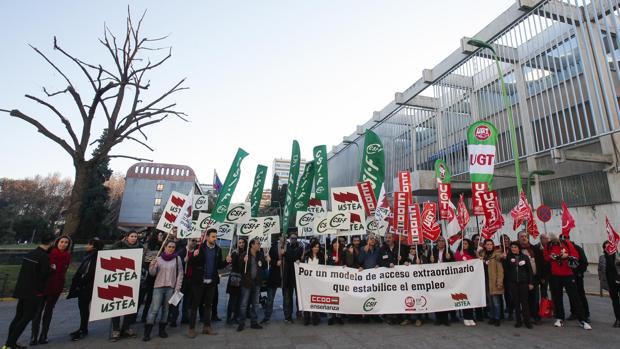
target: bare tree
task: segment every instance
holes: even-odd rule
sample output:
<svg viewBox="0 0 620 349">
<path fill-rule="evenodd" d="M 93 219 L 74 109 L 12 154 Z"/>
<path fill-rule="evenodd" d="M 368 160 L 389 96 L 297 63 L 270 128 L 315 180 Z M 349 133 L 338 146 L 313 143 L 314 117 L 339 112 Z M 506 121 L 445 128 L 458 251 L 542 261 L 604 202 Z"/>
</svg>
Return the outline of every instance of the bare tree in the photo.
<svg viewBox="0 0 620 349">
<path fill-rule="evenodd" d="M 80 91 L 65 72 L 51 59 L 37 48 L 31 45 L 32 49 L 39 55 L 63 78 L 67 85 L 65 89 L 51 92 L 43 88 L 46 97 L 41 98 L 28 94 L 24 97 L 43 106 L 63 124 L 70 139 L 63 137 L 52 132 L 40 122 L 41 116 L 32 116 L 17 109 L 1 110 L 36 127 L 37 131 L 60 146 L 72 159 L 75 169 L 74 184 L 66 217 L 65 234 L 74 234 L 79 224 L 83 197 L 88 183 L 89 174 L 99 161 L 105 158 L 127 158 L 139 161 L 148 160 L 131 154 L 110 154 L 111 150 L 120 143 L 126 141 L 135 142 L 151 151 L 153 150 L 147 143 L 148 138 L 144 132 L 145 128 L 161 122 L 170 116 L 174 116 L 186 121 L 186 114 L 176 110 L 176 103 L 168 102 L 169 97 L 179 91 L 186 89 L 183 78 L 157 96 L 145 102 L 143 93 L 151 87 L 147 75 L 153 70 L 162 66 L 171 56 L 171 47 L 153 47 L 153 45 L 167 38 L 167 36 L 150 39 L 142 36 L 141 27 L 146 11 L 135 24 L 129 10 L 126 22 L 126 32 L 119 40 L 105 24 L 103 37 L 98 40 L 114 62 L 111 66 L 89 63 L 76 57 L 63 48 L 54 37 L 53 49 L 70 63 L 78 66 L 82 80 L 86 79 L 89 91 Z M 76 133 L 76 125 L 69 120 L 68 114 L 63 113 L 49 99 L 62 95 L 70 97 L 75 108 L 72 114 L 77 111 L 81 118 L 81 133 Z M 91 137 L 93 121 L 105 117 L 105 137 Z M 87 147 L 97 142 L 101 142 L 99 152 L 87 159 Z M 148 54 L 156 54 L 156 50 L 163 53 L 153 62 L 148 58 Z"/>
</svg>

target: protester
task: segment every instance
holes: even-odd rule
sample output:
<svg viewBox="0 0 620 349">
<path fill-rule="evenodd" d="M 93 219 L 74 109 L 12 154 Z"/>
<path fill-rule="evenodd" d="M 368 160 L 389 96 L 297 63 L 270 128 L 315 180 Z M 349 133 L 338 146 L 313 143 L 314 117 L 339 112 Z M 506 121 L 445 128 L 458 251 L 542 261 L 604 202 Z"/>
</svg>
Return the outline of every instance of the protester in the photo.
<svg viewBox="0 0 620 349">
<path fill-rule="evenodd" d="M 121 337 L 130 338 L 135 338 L 137 335 L 135 331 L 129 327 L 135 321 L 136 315 L 135 313 L 120 317 L 120 316 L 112 318 L 112 334 L 110 340 L 114 342 L 118 341 Z M 127 234 L 126 238 L 114 244 L 113 249 L 142 249 L 143 247 L 138 240 L 138 235 L 136 231 L 131 231 Z"/>
<path fill-rule="evenodd" d="M 177 322 L 179 315 L 183 309 L 185 309 L 185 305 L 187 297 L 186 295 L 185 278 L 185 274 L 183 273 L 180 292 L 184 295 L 181 300 L 181 302 L 176 305 L 169 304 L 168 318 L 168 322 L 169 326 L 173 328 L 177 327 Z M 185 265 L 186 263 L 185 258 L 187 255 L 187 245 L 190 239 L 182 239 L 178 238 L 175 233 L 173 237 L 169 238 L 169 240 L 172 238 L 176 245 L 175 252 L 180 259 L 183 272 L 185 269 Z"/>
<path fill-rule="evenodd" d="M 80 328 L 70 334 L 72 341 L 80 340 L 88 335 L 88 326 L 93 287 L 96 268 L 98 251 L 103 250 L 104 244 L 99 238 L 96 237 L 89 240 L 85 248 L 86 254 L 83 258 L 77 270 L 73 276 L 67 299 L 78 298 L 78 305 L 80 317 Z"/>
<path fill-rule="evenodd" d="M 343 244 L 340 239 L 334 239 L 331 244 L 331 248 L 329 252 L 328 257 L 327 264 L 333 266 L 344 266 L 344 255 Z M 329 314 L 328 325 L 333 325 L 334 323 L 338 323 L 342 325 L 344 324 L 341 314 L 335 313 Z"/>
<path fill-rule="evenodd" d="M 192 298 L 189 323 L 188 338 L 195 338 L 197 334 L 195 331 L 196 320 L 199 307 L 204 309 L 203 324 L 202 334 L 213 335 L 218 334 L 211 328 L 211 314 L 212 304 L 216 286 L 219 281 L 219 276 L 218 269 L 225 267 L 221 249 L 216 243 L 217 239 L 217 230 L 213 228 L 209 228 L 205 235 L 205 241 L 199 246 L 190 255 L 188 263 L 191 267 L 191 274 L 190 279 Z"/>
<path fill-rule="evenodd" d="M 503 276 L 502 253 L 497 249 L 495 247 L 493 240 L 485 238 L 483 248 L 479 254 L 480 258 L 483 260 L 485 273 L 486 284 L 487 302 L 489 310 L 489 324 L 497 326 L 500 326 L 500 317 L 502 298 L 504 291 Z"/>
<path fill-rule="evenodd" d="M 226 257 L 227 264 L 228 262 L 231 266 L 231 270 L 229 274 L 226 291 L 229 296 L 227 307 L 226 325 L 231 325 L 237 322 L 237 318 L 240 310 L 241 276 L 242 271 L 240 262 L 239 261 L 246 252 L 246 238 L 237 238 L 236 248 Z"/>
<path fill-rule="evenodd" d="M 379 266 L 381 267 L 392 268 L 398 264 L 402 258 L 399 254 L 399 248 L 396 244 L 395 239 L 395 235 L 392 233 L 387 233 L 385 236 L 385 241 L 379 250 Z M 396 324 L 401 322 L 397 314 L 387 314 L 383 316 L 384 321 L 388 324 Z M 401 248 L 402 251 L 402 245 Z"/>
<path fill-rule="evenodd" d="M 308 264 L 313 265 L 320 265 L 325 264 L 324 255 L 320 249 L 320 244 L 318 240 L 314 239 L 310 241 L 310 245 L 304 256 L 303 261 Z M 313 325 L 318 325 L 320 321 L 320 312 L 314 312 L 304 311 L 304 325 L 307 326 L 312 322 Z"/>
<path fill-rule="evenodd" d="M 49 343 L 47 337 L 53 314 L 54 307 L 64 288 L 65 279 L 66 273 L 71 262 L 70 248 L 71 242 L 70 238 L 66 236 L 61 236 L 56 241 L 53 246 L 49 251 L 50 267 L 53 269 L 52 274 L 47 281 L 45 288 L 42 295 L 43 300 L 38 309 L 32 322 L 30 346 Z M 39 329 L 41 330 L 39 337 Z"/>
<path fill-rule="evenodd" d="M 345 253 L 345 265 L 350 268 L 354 268 L 358 269 L 360 266 L 359 258 L 360 252 L 360 245 L 361 241 L 360 237 L 356 235 L 351 237 L 351 243 L 346 246 Z"/>
<path fill-rule="evenodd" d="M 412 245 L 405 248 L 406 252 L 404 260 L 403 258 L 401 264 L 406 265 L 417 265 L 424 264 L 428 263 L 428 260 L 422 251 L 422 245 Z M 410 324 L 415 319 L 414 326 L 418 327 L 422 326 L 423 322 L 423 314 L 405 314 L 403 319 L 399 324 L 403 326 Z"/>
<path fill-rule="evenodd" d="M 588 264 L 587 258 L 584 251 L 582 247 L 577 244 L 572 243 L 579 256 L 578 265 L 573 271 L 575 277 L 577 293 L 582 305 L 585 319 L 586 322 L 590 323 L 590 315 L 589 306 L 586 295 L 585 290 L 584 279 L 584 275 L 587 270 Z M 574 320 L 577 318 L 573 310 L 573 306 L 571 303 L 570 315 L 567 320 Z"/>
<path fill-rule="evenodd" d="M 509 321 L 514 321 L 514 308 L 513 304 L 511 300 L 511 292 L 504 292 L 504 302 L 505 308 L 503 313 L 500 313 L 500 317 L 503 321 L 504 317 L 504 313 L 508 315 L 506 319 Z M 510 247 L 511 241 L 507 234 L 502 234 L 501 236 L 502 248 L 501 252 L 505 255 L 510 252 Z M 503 282 L 506 287 L 510 284 L 509 273 L 505 272 Z M 505 257 L 502 262 L 503 267 L 505 271 L 509 268 L 509 262 Z"/>
<path fill-rule="evenodd" d="M 521 248 L 523 244 L 520 237 L 519 242 L 511 242 L 509 252 L 506 258 L 508 267 L 504 273 L 509 275 L 509 283 L 506 290 L 511 294 L 511 298 L 514 307 L 516 320 L 515 327 L 520 328 L 524 323 L 528 330 L 532 328 L 530 313 L 530 307 L 528 303 L 530 298 L 529 294 L 534 288 L 534 273 L 532 269 L 531 259 L 525 253 L 526 250 Z"/>
<path fill-rule="evenodd" d="M 281 248 L 285 242 L 284 238 L 277 238 L 278 235 L 272 235 L 272 245 L 269 251 L 269 258 L 270 258 L 266 284 L 267 288 L 267 296 L 264 309 L 264 317 L 260 324 L 269 324 L 273 310 L 274 301 L 278 288 L 280 288 L 282 284 L 282 279 L 281 258 L 280 254 Z"/>
<path fill-rule="evenodd" d="M 298 241 L 298 234 L 294 231 L 289 231 L 289 243 L 284 246 L 280 253 L 282 257 L 281 262 L 283 273 L 282 283 L 283 301 L 284 322 L 291 325 L 293 322 L 292 316 L 294 304 L 298 304 L 296 300 L 293 303 L 293 293 L 297 298 L 296 282 L 294 264 L 302 259 L 303 247 Z M 299 320 L 300 314 L 298 307 L 298 318 Z"/>
<path fill-rule="evenodd" d="M 435 263 L 454 262 L 455 259 L 453 254 L 447 246 L 445 238 L 443 236 L 439 236 L 435 247 L 432 249 L 431 254 L 429 259 L 431 263 Z M 441 325 L 450 326 L 449 315 L 449 311 L 445 312 L 439 312 L 435 313 L 435 325 Z"/>
<path fill-rule="evenodd" d="M 525 231 L 518 232 L 518 241 L 522 250 L 523 254 L 529 257 L 533 277 L 532 282 L 532 289 L 528 289 L 528 301 L 530 308 L 530 314 L 534 321 L 534 324 L 539 324 L 541 319 L 539 315 L 540 293 L 540 285 L 543 278 L 544 264 L 544 255 L 543 251 L 531 244 L 529 238 L 529 234 Z"/>
<path fill-rule="evenodd" d="M 242 272 L 240 302 L 240 310 L 238 316 L 238 323 L 237 331 L 241 331 L 245 328 L 246 310 L 249 310 L 251 325 L 251 329 L 262 329 L 263 327 L 257 323 L 257 311 L 260 306 L 259 301 L 260 291 L 262 279 L 262 272 L 267 266 L 270 260 L 269 256 L 265 257 L 260 248 L 260 241 L 256 239 L 249 240 L 249 249 L 239 261 Z"/>
<path fill-rule="evenodd" d="M 462 241 L 455 254 L 455 261 L 465 261 L 477 259 L 476 255 L 475 248 L 471 240 L 466 238 L 462 240 Z M 475 326 L 477 325 L 474 319 L 474 311 L 472 307 L 467 309 L 463 309 L 463 322 L 465 326 Z"/>
<path fill-rule="evenodd" d="M 559 239 L 554 235 L 550 235 L 550 240 L 545 251 L 544 257 L 547 262 L 551 263 L 551 275 L 550 280 L 551 292 L 554 305 L 554 311 L 556 319 L 554 327 L 563 327 L 565 317 L 563 299 L 563 289 L 565 289 L 571 304 L 573 304 L 573 312 L 579 320 L 581 327 L 587 330 L 592 330 L 591 325 L 586 320 L 583 311 L 582 305 L 578 295 L 573 271 L 570 265 L 575 265 L 578 261 L 578 254 L 573 245 L 569 240 Z"/>
<path fill-rule="evenodd" d="M 190 316 L 192 299 L 193 299 L 192 292 L 191 276 L 192 272 L 191 267 L 188 263 L 190 257 L 193 253 L 198 247 L 202 238 L 205 234 L 204 231 L 201 235 L 201 239 L 188 239 L 188 242 L 186 246 L 186 252 L 183 259 L 184 263 L 184 267 L 185 273 L 183 281 L 182 289 L 184 294 L 183 300 L 181 322 L 183 324 L 188 324 Z"/>
<path fill-rule="evenodd" d="M 375 268 L 379 266 L 379 261 L 380 255 L 379 248 L 377 245 L 377 237 L 373 234 L 368 234 L 367 242 L 365 246 L 361 250 L 358 259 L 359 265 L 360 263 L 359 270 Z"/>
<path fill-rule="evenodd" d="M 546 262 L 543 256 L 543 262 L 542 260 L 543 265 L 539 267 L 540 277 L 540 296 L 548 299 L 549 287 L 550 267 L 550 263 Z M 540 233 L 540 242 L 535 246 L 544 257 L 544 251 L 546 247 L 549 242 L 549 236 L 545 233 Z"/>
<path fill-rule="evenodd" d="M 54 235 L 50 233 L 46 233 L 41 237 L 39 246 L 30 252 L 23 258 L 20 270 L 13 294 L 14 298 L 18 299 L 15 316 L 9 326 L 7 339 L 5 345 L 8 348 L 24 348 L 16 343 L 25 329 L 28 324 L 34 317 L 40 305 L 43 301 L 42 295 L 45 289 L 46 283 L 53 271 L 50 265 L 50 259 L 47 251 L 49 250 L 54 239 Z"/>
<path fill-rule="evenodd" d="M 610 254 L 607 249 L 609 242 L 608 240 L 603 243 L 603 258 L 604 256 L 603 265 L 603 272 L 607 281 L 609 294 L 611 299 L 615 317 L 615 321 L 612 327 L 620 328 L 620 258 L 616 253 Z"/>
<path fill-rule="evenodd" d="M 145 251 L 143 263 L 143 269 L 140 287 L 139 299 L 138 304 L 139 309 L 141 305 L 145 306 L 143 308 L 140 322 L 146 322 L 146 319 L 149 313 L 149 309 L 152 301 L 155 277 L 149 273 L 149 265 L 152 260 L 156 259 L 166 235 L 163 232 L 153 231 L 149 236 L 145 246 Z M 176 235 L 177 228 L 173 226 L 171 234 Z"/>
<path fill-rule="evenodd" d="M 158 314 L 161 311 L 159 326 L 159 337 L 164 338 L 168 337 L 166 330 L 168 318 L 168 305 L 173 294 L 180 292 L 183 279 L 183 267 L 180 258 L 175 251 L 176 245 L 175 241 L 167 241 L 165 245 L 164 249 L 160 256 L 150 262 L 149 269 L 149 274 L 155 277 L 152 301 L 146 321 L 144 333 L 143 341 L 149 341 L 152 329 Z"/>
</svg>

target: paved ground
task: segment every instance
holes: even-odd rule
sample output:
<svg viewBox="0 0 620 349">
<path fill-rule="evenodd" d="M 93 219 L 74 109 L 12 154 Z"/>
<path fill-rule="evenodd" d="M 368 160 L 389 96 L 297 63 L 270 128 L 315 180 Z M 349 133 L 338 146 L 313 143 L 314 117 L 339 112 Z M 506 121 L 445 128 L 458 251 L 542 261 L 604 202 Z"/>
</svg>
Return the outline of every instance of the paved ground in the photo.
<svg viewBox="0 0 620 349">
<path fill-rule="evenodd" d="M 567 322 L 565 328 L 554 328 L 549 320 L 531 330 L 514 328 L 512 322 L 504 322 L 500 328 L 482 324 L 474 328 L 467 328 L 460 323 L 447 327 L 437 327 L 427 323 L 421 327 L 378 324 L 351 324 L 327 326 L 325 317 L 319 326 L 304 327 L 300 322 L 286 326 L 282 321 L 282 311 L 279 305 L 275 311 L 275 319 L 262 330 L 247 329 L 240 333 L 220 322 L 216 323 L 217 336 L 200 335 L 194 340 L 185 337 L 186 326 L 169 330 L 170 337 L 164 340 L 156 336 L 147 344 L 138 339 L 128 339 L 113 343 L 107 341 L 110 322 L 105 320 L 92 323 L 89 336 L 80 342 L 71 342 L 67 334 L 76 329 L 79 322 L 76 300 L 61 300 L 57 306 L 50 334 L 50 343 L 40 348 L 127 348 L 131 347 L 152 348 L 171 348 L 176 346 L 186 348 L 287 348 L 336 348 L 340 349 L 365 347 L 374 348 L 453 348 L 457 347 L 472 348 L 522 347 L 545 348 L 620 348 L 620 329 L 612 328 L 613 316 L 609 297 L 589 296 L 594 331 L 585 331 L 577 327 L 577 322 Z M 15 301 L 0 302 L 0 339 L 5 340 L 8 326 L 14 314 Z M 227 298 L 222 287 L 220 293 L 220 315 L 225 314 L 224 309 Z M 594 276 L 589 283 L 589 290 L 598 292 L 597 280 Z M 20 343 L 27 344 L 30 328 L 22 336 Z M 281 293 L 279 292 L 275 303 L 281 305 Z M 133 327 L 142 333 L 142 323 Z"/>
</svg>

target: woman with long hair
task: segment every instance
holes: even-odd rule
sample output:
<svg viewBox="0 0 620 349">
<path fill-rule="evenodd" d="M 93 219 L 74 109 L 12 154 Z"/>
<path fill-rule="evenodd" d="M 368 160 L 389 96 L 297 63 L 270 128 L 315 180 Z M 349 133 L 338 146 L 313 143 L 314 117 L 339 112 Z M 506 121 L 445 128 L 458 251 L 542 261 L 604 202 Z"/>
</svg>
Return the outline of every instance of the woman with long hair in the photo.
<svg viewBox="0 0 620 349">
<path fill-rule="evenodd" d="M 521 245 L 516 241 L 512 241 L 509 246 L 509 251 L 506 258 L 507 267 L 504 274 L 508 274 L 509 283 L 506 284 L 514 307 L 516 320 L 515 327 L 520 328 L 524 323 L 528 330 L 532 328 L 530 313 L 530 308 L 528 300 L 528 293 L 533 287 L 533 273 L 530 258 L 523 253 L 521 249 Z"/>
<path fill-rule="evenodd" d="M 327 264 L 334 266 L 343 266 L 345 262 L 344 259 L 344 243 L 338 238 L 331 240 L 331 248 L 328 254 L 328 259 Z M 341 314 L 333 313 L 329 315 L 328 325 L 332 325 L 335 323 L 342 325 L 344 324 Z"/>
<path fill-rule="evenodd" d="M 42 296 L 43 301 L 38 310 L 32 323 L 32 332 L 30 345 L 43 344 L 47 344 L 48 340 L 47 335 L 52 318 L 55 305 L 64 287 L 66 273 L 71 262 L 70 248 L 71 244 L 71 239 L 67 236 L 60 236 L 55 242 L 49 252 L 50 266 L 53 272 L 47 282 L 44 290 Z M 39 337 L 39 329 L 41 330 Z"/>
<path fill-rule="evenodd" d="M 306 251 L 303 260 L 304 262 L 309 264 L 314 265 L 324 264 L 324 254 L 319 250 L 321 250 L 319 241 L 317 239 L 313 239 L 310 243 L 309 247 Z M 306 311 L 304 314 L 304 325 L 306 326 L 310 324 L 311 321 L 314 326 L 319 325 L 320 319 L 320 312 L 310 312 Z"/>
<path fill-rule="evenodd" d="M 472 241 L 466 238 L 462 240 L 455 254 L 455 260 L 460 261 L 475 260 L 476 256 L 475 248 Z M 476 322 L 474 320 L 474 308 L 469 308 L 467 309 L 463 309 L 463 322 L 465 326 L 476 326 Z"/>
<path fill-rule="evenodd" d="M 617 256 L 617 252 L 611 253 L 608 250 L 609 241 L 605 241 L 603 244 L 603 250 L 604 264 L 603 266 L 608 285 L 608 289 L 612 303 L 616 321 L 614 322 L 613 327 L 620 328 L 620 257 Z"/>
<path fill-rule="evenodd" d="M 484 239 L 483 247 L 478 256 L 483 260 L 486 283 L 487 302 L 489 310 L 489 324 L 497 326 L 500 326 L 500 317 L 502 298 L 504 291 L 504 282 L 503 284 L 504 274 L 502 260 L 502 253 L 497 249 L 495 247 L 493 240 L 489 239 Z"/>
</svg>

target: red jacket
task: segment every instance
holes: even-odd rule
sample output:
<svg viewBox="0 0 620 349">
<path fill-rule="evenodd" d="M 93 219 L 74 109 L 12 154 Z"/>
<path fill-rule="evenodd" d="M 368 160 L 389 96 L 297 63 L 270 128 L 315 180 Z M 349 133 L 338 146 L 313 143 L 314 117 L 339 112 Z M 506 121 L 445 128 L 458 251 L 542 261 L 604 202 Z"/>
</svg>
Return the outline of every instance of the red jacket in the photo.
<svg viewBox="0 0 620 349">
<path fill-rule="evenodd" d="M 68 250 L 66 250 L 63 252 L 56 248 L 52 248 L 49 254 L 50 260 L 50 265 L 55 265 L 56 268 L 48 280 L 44 290 L 43 295 L 58 295 L 63 291 L 65 280 L 66 273 L 69 266 L 71 262 L 71 256 Z"/>
<path fill-rule="evenodd" d="M 545 262 L 551 264 L 551 272 L 552 276 L 569 276 L 573 275 L 573 270 L 569 267 L 568 263 L 568 259 L 559 259 L 559 257 L 565 250 L 569 256 L 574 258 L 579 259 L 579 255 L 574 246 L 570 241 L 565 241 L 558 243 L 551 243 L 544 251 L 544 258 Z M 558 256 L 558 259 L 553 259 L 552 255 Z"/>
</svg>

